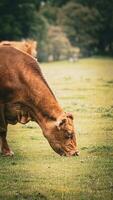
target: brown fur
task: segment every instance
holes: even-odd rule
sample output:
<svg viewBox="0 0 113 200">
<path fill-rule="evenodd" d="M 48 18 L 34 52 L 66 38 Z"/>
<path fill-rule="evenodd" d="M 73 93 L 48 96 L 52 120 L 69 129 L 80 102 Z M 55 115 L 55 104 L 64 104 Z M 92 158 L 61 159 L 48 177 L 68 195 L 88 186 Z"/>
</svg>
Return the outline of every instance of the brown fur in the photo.
<svg viewBox="0 0 113 200">
<path fill-rule="evenodd" d="M 12 47 L 0 47 L 0 125 L 1 147 L 2 153 L 5 155 L 11 155 L 14 153 L 10 149 L 7 143 L 6 137 L 7 133 L 7 127 L 8 123 L 12 124 L 16 124 L 18 122 L 24 124 L 31 120 L 32 121 L 36 121 L 40 126 L 42 130 L 44 135 L 47 139 L 51 146 L 55 151 L 61 155 L 65 155 L 68 156 L 77 154 L 76 140 L 72 114 L 68 113 L 64 113 L 64 112 L 58 103 L 53 93 L 47 83 L 36 60 L 27 54 L 20 51 Z"/>
</svg>

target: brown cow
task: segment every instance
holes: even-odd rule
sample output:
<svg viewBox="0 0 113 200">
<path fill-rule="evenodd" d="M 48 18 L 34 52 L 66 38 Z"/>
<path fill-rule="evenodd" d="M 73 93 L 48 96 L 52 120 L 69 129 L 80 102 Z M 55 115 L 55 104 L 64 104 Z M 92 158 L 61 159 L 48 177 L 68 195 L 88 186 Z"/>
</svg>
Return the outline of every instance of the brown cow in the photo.
<svg viewBox="0 0 113 200">
<path fill-rule="evenodd" d="M 78 155 L 77 147 L 76 143 L 75 132 L 73 122 L 73 118 L 72 114 L 64 112 L 58 103 L 55 97 L 44 78 L 40 69 L 39 65 L 35 59 L 27 54 L 20 51 L 12 47 L 0 47 L 0 126 L 1 146 L 1 150 L 4 155 L 13 155 L 13 153 L 10 149 L 7 143 L 6 137 L 7 133 L 7 124 L 15 124 L 18 122 L 24 124 L 31 120 L 37 122 L 41 128 L 45 137 L 46 137 L 49 143 L 54 150 L 56 152 L 61 155 L 69 156 L 74 155 Z"/>
<path fill-rule="evenodd" d="M 2 41 L 0 42 L 0 46 L 11 46 L 15 48 L 25 52 L 29 54 L 34 57 L 38 56 L 37 55 L 37 42 L 33 40 L 23 40 L 21 41 Z"/>
</svg>

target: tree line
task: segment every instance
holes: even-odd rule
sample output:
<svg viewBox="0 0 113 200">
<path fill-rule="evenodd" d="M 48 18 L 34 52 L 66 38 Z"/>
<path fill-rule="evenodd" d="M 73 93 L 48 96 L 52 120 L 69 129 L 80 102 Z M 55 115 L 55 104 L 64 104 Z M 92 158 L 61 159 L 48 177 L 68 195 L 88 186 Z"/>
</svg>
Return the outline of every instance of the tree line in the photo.
<svg viewBox="0 0 113 200">
<path fill-rule="evenodd" d="M 113 0 L 84 0 L 42 0 L 0 0 L 0 40 L 19 40 L 23 39 L 30 38 L 37 40 L 39 45 L 39 54 L 40 60 L 46 60 L 48 56 L 53 52 L 56 57 L 55 59 L 59 59 L 60 55 L 68 55 L 75 51 L 79 48 L 83 56 L 89 56 L 95 54 L 104 54 L 113 55 Z"/>
</svg>

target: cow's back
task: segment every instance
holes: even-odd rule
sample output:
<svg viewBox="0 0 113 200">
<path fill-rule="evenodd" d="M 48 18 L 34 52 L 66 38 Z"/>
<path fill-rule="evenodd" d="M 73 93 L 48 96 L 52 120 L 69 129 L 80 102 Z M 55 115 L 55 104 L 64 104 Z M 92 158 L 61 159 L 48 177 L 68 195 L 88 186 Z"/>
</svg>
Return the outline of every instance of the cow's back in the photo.
<svg viewBox="0 0 113 200">
<path fill-rule="evenodd" d="M 29 54 L 33 56 L 34 57 L 36 57 L 37 53 L 37 42 L 33 40 L 23 40 L 21 41 L 4 41 L 0 42 L 0 46 L 10 46 L 20 50 Z"/>
<path fill-rule="evenodd" d="M 21 52 L 21 51 L 16 49 L 12 47 L 0 47 L 0 100 L 4 100 L 7 101 L 13 97 L 11 96 L 13 96 L 17 95 L 13 93 L 17 93 L 16 92 L 22 89 L 22 83 L 21 76 L 23 72 L 24 74 L 25 66 L 26 68 L 28 67 L 24 65 L 26 64 L 24 63 L 30 63 L 34 62 L 34 59 L 30 56 L 25 53 Z"/>
<path fill-rule="evenodd" d="M 25 53 L 12 47 L 0 47 L 0 99 L 3 99 L 8 101 L 14 99 L 14 98 L 19 99 L 24 99 L 24 100 L 34 92 L 34 96 L 41 94 L 43 97 L 43 93 L 47 95 L 47 99 L 51 99 L 56 102 L 56 99 L 49 86 L 44 78 L 38 63 L 35 58 L 34 58 L 28 54 Z"/>
</svg>

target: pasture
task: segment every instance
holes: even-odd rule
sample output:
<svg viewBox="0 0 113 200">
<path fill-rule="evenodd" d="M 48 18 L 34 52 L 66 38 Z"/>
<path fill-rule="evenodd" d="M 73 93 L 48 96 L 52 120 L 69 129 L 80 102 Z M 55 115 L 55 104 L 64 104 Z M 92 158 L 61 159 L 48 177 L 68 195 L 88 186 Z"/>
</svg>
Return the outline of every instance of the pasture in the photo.
<svg viewBox="0 0 113 200">
<path fill-rule="evenodd" d="M 80 157 L 73 157 L 69 158 L 65 157 L 61 157 L 54 152 L 53 151 L 42 134 L 41 130 L 36 124 L 31 122 L 24 126 L 23 125 L 9 126 L 8 138 L 9 144 L 15 153 L 15 157 L 8 158 L 0 156 L 0 200 L 101 200 L 113 200 L 113 59 L 107 58 L 91 58 L 89 59 L 82 59 L 75 63 L 65 62 L 58 62 L 41 64 L 42 71 L 45 75 L 48 82 L 56 96 L 59 102 L 65 110 L 73 113 L 75 118 L 74 122 L 77 132 L 78 147 L 80 152 Z"/>
</svg>

